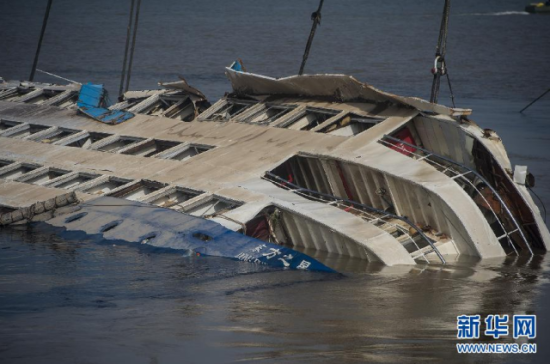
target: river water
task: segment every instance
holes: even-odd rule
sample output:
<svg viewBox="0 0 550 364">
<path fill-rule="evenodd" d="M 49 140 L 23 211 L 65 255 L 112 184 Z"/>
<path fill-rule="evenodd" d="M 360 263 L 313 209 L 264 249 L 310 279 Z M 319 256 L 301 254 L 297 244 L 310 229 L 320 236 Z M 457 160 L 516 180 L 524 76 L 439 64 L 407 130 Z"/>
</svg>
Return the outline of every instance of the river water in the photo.
<svg viewBox="0 0 550 364">
<path fill-rule="evenodd" d="M 39 227 L 0 229 L 0 363 L 220 363 L 240 361 L 267 362 L 354 362 L 407 363 L 430 362 L 550 362 L 549 257 L 543 256 L 480 261 L 462 260 L 443 266 L 390 267 L 342 261 L 343 275 L 271 270 L 251 264 L 223 259 L 143 252 L 136 247 L 63 240 Z M 447 58 L 458 106 L 473 108 L 473 119 L 482 126 L 496 130 L 504 141 L 513 164 L 527 165 L 537 179 L 535 191 L 550 208 L 550 97 L 546 97 L 522 115 L 516 112 L 550 86 L 549 17 L 523 14 L 524 1 L 499 0 L 453 2 Z M 279 77 L 297 73 L 310 25 L 309 15 L 317 7 L 317 1 L 217 0 L 189 2 L 171 0 L 143 1 L 131 89 L 155 88 L 158 81 L 172 81 L 180 74 L 214 101 L 230 89 L 222 68 L 241 57 L 250 71 Z M 347 73 L 387 91 L 428 98 L 431 81 L 430 69 L 438 31 L 442 1 L 326 0 L 306 72 Z M 38 67 L 76 81 L 102 83 L 116 96 L 130 1 L 83 1 L 55 0 Z M 456 353 L 456 316 L 464 314 L 537 314 L 537 355 L 460 355 Z M 27 79 L 46 1 L 0 0 L 0 76 L 9 79 Z M 501 340 L 485 339 L 478 342 L 513 342 L 510 337 Z M 38 74 L 36 80 L 54 82 L 54 78 Z M 449 103 L 447 87 L 443 87 L 443 103 Z"/>
</svg>

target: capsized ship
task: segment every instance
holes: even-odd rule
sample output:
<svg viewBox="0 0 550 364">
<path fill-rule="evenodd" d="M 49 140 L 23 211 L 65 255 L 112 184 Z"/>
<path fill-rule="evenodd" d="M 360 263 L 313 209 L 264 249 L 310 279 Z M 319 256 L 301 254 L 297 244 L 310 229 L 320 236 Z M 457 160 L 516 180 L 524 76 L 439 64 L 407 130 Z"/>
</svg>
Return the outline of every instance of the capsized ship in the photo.
<svg viewBox="0 0 550 364">
<path fill-rule="evenodd" d="M 182 81 L 163 85 L 161 90 L 128 92 L 118 103 L 108 106 L 101 86 L 71 84 L 66 86 L 10 82 L 0 83 L 0 196 L 2 225 L 39 221 L 69 231 L 153 246 L 187 250 L 193 254 L 225 256 L 245 261 L 302 269 L 325 269 L 326 256 L 345 256 L 389 265 L 440 264 L 465 256 L 488 258 L 545 252 L 550 244 L 550 234 L 527 188 L 535 182 L 524 166 L 512 167 L 500 138 L 493 130 L 483 129 L 469 118 L 471 111 L 387 93 L 345 75 L 303 75 L 277 79 L 229 68 L 225 70 L 233 91 L 210 106 L 202 94 Z"/>
</svg>

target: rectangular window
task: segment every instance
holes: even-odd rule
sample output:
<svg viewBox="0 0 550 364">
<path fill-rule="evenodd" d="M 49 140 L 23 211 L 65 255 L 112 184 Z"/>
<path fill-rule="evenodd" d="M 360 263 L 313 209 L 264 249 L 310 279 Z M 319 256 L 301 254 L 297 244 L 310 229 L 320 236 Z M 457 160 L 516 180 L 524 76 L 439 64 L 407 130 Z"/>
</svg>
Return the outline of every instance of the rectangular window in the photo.
<svg viewBox="0 0 550 364">
<path fill-rule="evenodd" d="M 7 130 L 16 126 L 22 124 L 21 122 L 13 121 L 2 119 L 0 119 L 0 131 L 2 131 Z"/>
<path fill-rule="evenodd" d="M 93 180 L 100 177 L 102 175 L 80 172 L 75 174 L 67 177 L 48 185 L 48 187 L 52 187 L 66 189 L 73 189 L 83 184 Z"/>
<path fill-rule="evenodd" d="M 160 195 L 156 196 L 147 202 L 160 207 L 166 208 L 170 208 L 178 210 L 181 209 L 181 205 L 187 201 L 203 193 L 201 192 L 192 190 L 179 187 L 174 187 L 169 189 Z"/>
<path fill-rule="evenodd" d="M 188 160 L 190 158 L 214 148 L 215 147 L 204 145 L 194 144 L 186 145 L 180 149 L 177 149 L 172 152 L 163 155 L 162 158 L 167 159 L 182 161 Z"/>
<path fill-rule="evenodd" d="M 101 140 L 106 138 L 112 136 L 111 134 L 103 133 L 91 132 L 87 132 L 87 133 L 76 138 L 70 140 L 66 143 L 60 144 L 67 146 L 80 148 L 87 149 L 94 143 Z"/>
<path fill-rule="evenodd" d="M 267 108 L 260 111 L 247 118 L 244 122 L 246 122 L 265 125 L 270 124 L 285 115 L 292 111 L 296 107 L 280 106 L 275 106 L 267 106 Z"/>
<path fill-rule="evenodd" d="M 113 197 L 123 198 L 129 200 L 135 201 L 142 198 L 147 195 L 159 190 L 167 185 L 159 182 L 145 180 L 141 180 L 137 182 L 132 184 L 127 187 L 117 191 L 114 193 L 109 195 Z"/>
<path fill-rule="evenodd" d="M 74 130 L 63 128 L 58 128 L 58 129 L 49 134 L 39 138 L 39 139 L 34 140 L 45 143 L 52 144 L 71 135 L 73 135 L 79 132 L 78 130 Z"/>
<path fill-rule="evenodd" d="M 283 125 L 278 126 L 281 127 L 297 130 L 309 130 L 321 124 L 327 120 L 331 118 L 340 113 L 340 111 L 324 109 L 307 107 L 305 111 Z"/>
<path fill-rule="evenodd" d="M 202 217 L 208 217 L 217 213 L 220 213 L 231 210 L 242 205 L 241 203 L 233 201 L 216 196 L 212 195 L 198 202 L 184 208 L 183 212 L 187 213 L 193 216 Z"/>
<path fill-rule="evenodd" d="M 144 138 L 129 137 L 121 136 L 108 143 L 97 148 L 98 150 L 106 152 L 110 152 L 115 153 L 122 149 L 138 143 L 145 140 Z"/>
<path fill-rule="evenodd" d="M 226 103 L 222 107 L 215 111 L 209 119 L 214 120 L 225 121 L 235 117 L 243 112 L 255 103 L 250 102 L 233 100 L 226 100 Z"/>
<path fill-rule="evenodd" d="M 180 100 L 173 103 L 172 105 L 162 112 L 161 116 L 172 118 L 178 117 L 182 120 L 188 122 L 194 120 L 195 116 L 195 106 L 192 101 L 188 99 L 184 101 Z"/>
<path fill-rule="evenodd" d="M 153 139 L 145 143 L 142 143 L 124 151 L 122 154 L 126 154 L 145 157 L 151 157 L 155 155 L 177 146 L 182 143 L 177 142 L 160 140 Z"/>
<path fill-rule="evenodd" d="M 19 182 L 32 183 L 30 184 L 42 185 L 62 176 L 70 173 L 70 171 L 54 168 L 48 168 L 38 171 L 32 173 L 28 173 L 24 176 L 18 179 Z"/>
<path fill-rule="evenodd" d="M 320 130 L 320 132 L 333 135 L 348 136 L 353 136 L 358 134 L 370 128 L 383 120 L 379 118 L 372 118 L 363 116 L 359 116 L 354 114 L 348 114 Z"/>
<path fill-rule="evenodd" d="M 0 159 L 0 168 L 1 168 L 5 167 L 14 163 L 14 161 L 5 159 Z"/>
<path fill-rule="evenodd" d="M 0 172 L 0 179 L 13 180 L 22 176 L 25 174 L 30 172 L 41 167 L 40 165 L 27 163 L 16 163 L 15 166 L 8 166 L 3 169 L 5 170 Z"/>
<path fill-rule="evenodd" d="M 82 192 L 95 195 L 103 195 L 110 192 L 131 182 L 132 180 L 115 177 L 110 176 L 98 183 L 90 185 L 89 184 L 81 189 Z"/>
<path fill-rule="evenodd" d="M 24 138 L 50 128 L 50 126 L 41 125 L 29 124 L 27 125 L 21 129 L 12 133 L 7 132 L 6 136 L 13 138 L 23 139 Z"/>
</svg>

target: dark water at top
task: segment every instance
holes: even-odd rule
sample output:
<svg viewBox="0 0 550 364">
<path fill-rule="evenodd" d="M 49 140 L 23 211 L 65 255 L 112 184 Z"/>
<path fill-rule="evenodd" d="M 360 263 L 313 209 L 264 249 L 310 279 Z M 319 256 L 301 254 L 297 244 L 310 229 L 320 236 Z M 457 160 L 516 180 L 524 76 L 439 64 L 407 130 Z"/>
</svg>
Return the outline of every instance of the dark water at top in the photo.
<svg viewBox="0 0 550 364">
<path fill-rule="evenodd" d="M 268 270 L 249 264 L 220 259 L 146 253 L 134 247 L 65 240 L 33 228 L 0 230 L 0 363 L 209 363 L 241 361 L 266 362 L 384 362 L 550 362 L 549 258 L 544 257 L 455 262 L 445 266 L 395 268 L 352 264 L 345 276 Z M 448 62 L 459 107 L 473 107 L 473 118 L 484 127 L 496 130 L 504 141 L 513 164 L 525 164 L 537 176 L 536 192 L 550 208 L 550 96 L 522 115 L 516 112 L 550 86 L 550 16 L 534 16 L 521 13 L 525 2 L 508 0 L 454 1 L 449 33 Z M 131 89 L 156 88 L 156 82 L 173 80 L 180 74 L 214 100 L 230 89 L 222 68 L 241 57 L 250 71 L 279 77 L 297 73 L 316 1 L 205 1 L 143 0 Z M 348 73 L 383 90 L 428 98 L 431 81 L 430 71 L 443 1 L 391 1 L 327 0 L 306 72 Z M 104 83 L 113 95 L 118 89 L 129 1 L 81 1 L 55 0 L 38 67 L 78 81 Z M 518 314 L 537 313 L 539 354 L 528 356 L 483 356 L 455 354 L 457 314 Z M 10 80 L 28 78 L 46 1 L 0 0 L 0 76 Z M 36 80 L 54 82 L 50 77 L 38 74 Z"/>
<path fill-rule="evenodd" d="M 131 85 L 133 89 L 156 88 L 158 81 L 174 80 L 180 73 L 212 99 L 219 98 L 230 87 L 223 74 L 223 68 L 237 58 L 242 58 L 249 71 L 279 77 L 297 73 L 311 24 L 310 15 L 318 5 L 318 0 L 299 1 L 237 0 L 233 1 L 207 0 L 199 1 L 143 0 Z M 341 73 L 349 74 L 383 89 L 405 95 L 428 97 L 431 83 L 431 69 L 441 20 L 442 0 L 369 0 L 327 0 L 324 5 L 322 22 L 314 42 L 306 72 Z M 532 99 L 549 87 L 550 43 L 550 16 L 528 16 L 522 10 L 527 0 L 453 0 L 448 42 L 448 64 L 459 102 L 463 98 Z M 92 81 L 105 84 L 113 93 L 117 92 L 123 55 L 130 1 L 84 0 L 55 0 L 43 46 L 39 68 L 82 82 Z M 0 43 L 0 75 L 7 79 L 28 79 L 47 0 L 1 0 L 0 5 L 1 32 Z M 48 76 L 39 75 L 38 80 L 55 81 Z"/>
</svg>

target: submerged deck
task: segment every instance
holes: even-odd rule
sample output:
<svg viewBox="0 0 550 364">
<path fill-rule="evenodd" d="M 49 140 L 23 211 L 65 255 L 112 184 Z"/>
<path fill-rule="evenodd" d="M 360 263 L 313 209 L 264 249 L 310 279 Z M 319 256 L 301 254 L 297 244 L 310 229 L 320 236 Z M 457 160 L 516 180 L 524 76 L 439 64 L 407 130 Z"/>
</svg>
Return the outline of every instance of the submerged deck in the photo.
<svg viewBox="0 0 550 364">
<path fill-rule="evenodd" d="M 511 167 L 500 140 L 465 118 L 471 112 L 388 94 L 344 76 L 304 76 L 279 80 L 227 70 L 234 92 L 211 106 L 191 121 L 186 117 L 169 117 L 136 113 L 132 119 L 117 125 L 107 125 L 79 114 L 76 109 L 26 102 L 0 101 L 0 155 L 1 203 L 6 214 L 56 195 L 71 193 L 80 200 L 89 200 L 99 196 L 110 196 L 166 208 L 212 220 L 228 228 L 258 239 L 303 250 L 314 250 L 382 262 L 388 265 L 446 261 L 462 254 L 486 258 L 546 249 L 550 241 L 550 235 L 524 185 L 512 181 Z M 29 186 L 29 195 L 21 194 L 21 186 Z M 488 185 L 492 193 L 482 192 Z M 503 190 L 511 191 L 501 199 Z"/>
</svg>

